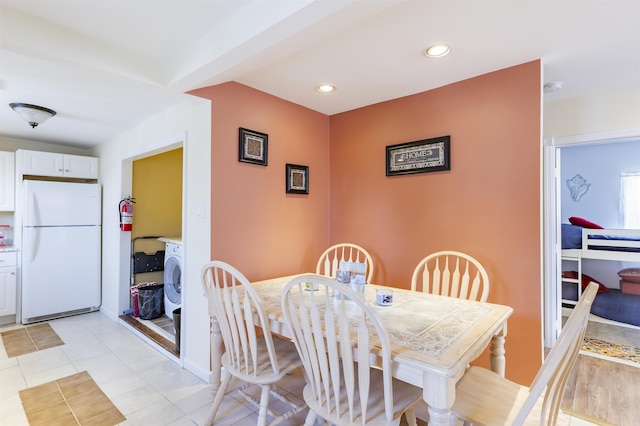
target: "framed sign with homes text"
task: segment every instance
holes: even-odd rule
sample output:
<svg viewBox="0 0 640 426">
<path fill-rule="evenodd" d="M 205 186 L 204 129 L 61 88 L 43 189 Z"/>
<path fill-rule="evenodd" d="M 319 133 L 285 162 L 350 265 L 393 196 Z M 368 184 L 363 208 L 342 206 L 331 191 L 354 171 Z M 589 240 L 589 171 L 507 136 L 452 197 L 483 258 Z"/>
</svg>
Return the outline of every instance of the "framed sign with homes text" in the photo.
<svg viewBox="0 0 640 426">
<path fill-rule="evenodd" d="M 450 136 L 442 136 L 434 138 L 411 142 L 387 146 L 386 149 L 386 176 L 450 170 Z"/>
</svg>

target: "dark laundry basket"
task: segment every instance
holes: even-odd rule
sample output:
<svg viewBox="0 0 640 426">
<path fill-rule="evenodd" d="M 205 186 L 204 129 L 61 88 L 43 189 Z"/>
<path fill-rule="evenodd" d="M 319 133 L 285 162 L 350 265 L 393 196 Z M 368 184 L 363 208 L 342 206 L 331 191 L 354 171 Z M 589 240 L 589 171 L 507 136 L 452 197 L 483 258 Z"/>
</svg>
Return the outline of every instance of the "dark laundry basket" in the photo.
<svg viewBox="0 0 640 426">
<path fill-rule="evenodd" d="M 164 284 L 158 284 L 156 285 L 144 286 L 138 288 L 138 293 L 139 315 L 140 319 L 148 320 L 157 318 L 163 315 L 164 311 Z"/>
<path fill-rule="evenodd" d="M 180 354 L 180 339 L 181 317 L 181 308 L 178 308 L 172 311 L 174 323 L 175 335 L 176 352 Z"/>
</svg>

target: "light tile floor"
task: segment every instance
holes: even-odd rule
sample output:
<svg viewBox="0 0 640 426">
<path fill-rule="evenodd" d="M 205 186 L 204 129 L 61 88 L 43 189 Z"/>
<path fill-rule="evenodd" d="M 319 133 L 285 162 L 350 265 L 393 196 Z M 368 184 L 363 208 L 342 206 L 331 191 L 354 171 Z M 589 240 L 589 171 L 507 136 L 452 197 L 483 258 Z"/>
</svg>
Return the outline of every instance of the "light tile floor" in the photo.
<svg viewBox="0 0 640 426">
<path fill-rule="evenodd" d="M 17 392 L 24 389 L 72 375 L 86 370 L 102 390 L 127 419 L 122 425 L 130 426 L 165 425 L 178 426 L 203 424 L 214 396 L 209 385 L 186 370 L 180 368 L 177 363 L 156 350 L 122 325 L 98 312 L 49 321 L 51 326 L 64 342 L 64 345 L 8 359 L 3 344 L 0 351 L 0 425 L 15 426 L 29 425 Z M 227 394 L 218 413 L 216 425 L 247 425 L 256 424 L 257 410 L 235 394 Z M 302 374 L 291 374 L 279 384 L 280 391 L 292 398 L 297 398 L 304 384 Z M 307 410 L 280 424 L 286 426 L 303 424 Z M 584 426 L 592 424 L 579 419 L 565 416 L 566 423 L 570 426 Z M 0 331 L 6 331 L 20 325 L 0 326 Z M 275 403 L 273 409 L 278 413 L 278 407 Z"/>
</svg>

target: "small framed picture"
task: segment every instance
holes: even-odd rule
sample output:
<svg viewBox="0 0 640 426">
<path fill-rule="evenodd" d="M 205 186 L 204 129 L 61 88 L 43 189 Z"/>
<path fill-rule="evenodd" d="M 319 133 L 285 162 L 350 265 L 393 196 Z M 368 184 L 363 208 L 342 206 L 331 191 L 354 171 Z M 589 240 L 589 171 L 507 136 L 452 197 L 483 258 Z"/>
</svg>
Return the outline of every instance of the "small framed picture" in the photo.
<svg viewBox="0 0 640 426">
<path fill-rule="evenodd" d="M 293 164 L 286 164 L 286 193 L 299 194 L 309 194 L 309 170 L 308 166 L 297 165 Z"/>
<path fill-rule="evenodd" d="M 239 161 L 249 163 L 266 166 L 268 161 L 268 135 L 264 133 L 259 132 L 243 128 L 239 128 Z"/>
</svg>

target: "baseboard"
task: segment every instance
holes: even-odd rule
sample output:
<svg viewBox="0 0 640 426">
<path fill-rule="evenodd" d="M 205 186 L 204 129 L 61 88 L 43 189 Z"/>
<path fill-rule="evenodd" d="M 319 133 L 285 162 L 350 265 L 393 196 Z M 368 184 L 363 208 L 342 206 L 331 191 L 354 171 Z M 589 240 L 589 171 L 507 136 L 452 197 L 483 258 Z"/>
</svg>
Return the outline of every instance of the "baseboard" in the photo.
<svg viewBox="0 0 640 426">
<path fill-rule="evenodd" d="M 209 370 L 204 370 L 192 361 L 187 358 L 183 359 L 183 368 L 190 372 L 199 378 L 207 383 L 211 383 L 212 374 Z"/>
<path fill-rule="evenodd" d="M 99 310 L 99 311 L 114 322 L 118 322 L 119 319 L 117 314 L 114 312 L 104 307 L 102 304 Z"/>
</svg>

